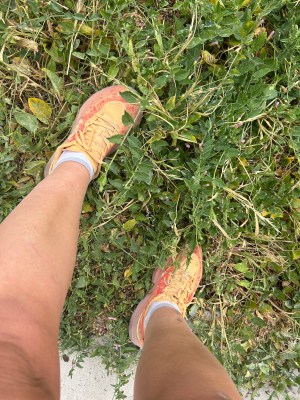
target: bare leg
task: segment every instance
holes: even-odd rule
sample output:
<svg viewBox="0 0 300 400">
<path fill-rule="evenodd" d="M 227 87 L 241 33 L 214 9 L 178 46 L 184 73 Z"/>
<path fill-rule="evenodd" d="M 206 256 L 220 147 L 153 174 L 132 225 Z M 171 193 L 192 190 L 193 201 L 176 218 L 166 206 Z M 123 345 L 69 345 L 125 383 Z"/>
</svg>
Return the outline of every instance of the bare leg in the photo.
<svg viewBox="0 0 300 400">
<path fill-rule="evenodd" d="M 128 89 L 124 86 L 116 85 L 99 90 L 87 100 L 80 109 L 67 139 L 56 150 L 47 165 L 45 172 L 48 176 L 25 198 L 0 226 L 0 400 L 59 400 L 59 362 L 57 344 L 60 316 L 72 275 L 76 256 L 80 212 L 84 196 L 90 179 L 98 177 L 103 159 L 117 147 L 107 139 L 116 134 L 127 134 L 130 127 L 123 124 L 122 119 L 125 111 L 129 113 L 137 125 L 141 122 L 142 114 L 140 104 L 127 103 L 120 94 Z"/>
<path fill-rule="evenodd" d="M 57 344 L 59 325 L 62 309 L 72 275 L 75 262 L 79 229 L 79 219 L 83 200 L 89 181 L 89 174 L 83 165 L 72 162 L 66 162 L 61 165 L 49 176 L 40 183 L 15 209 L 0 226 L 0 392 L 0 399 L 12 400 L 59 399 L 59 362 Z"/>
<path fill-rule="evenodd" d="M 216 359 L 191 331 L 179 312 L 170 308 L 164 307 L 154 312 L 151 317 L 145 331 L 145 341 L 141 357 L 137 369 L 135 383 L 135 400 L 237 400 L 241 398 L 234 384 L 226 371 Z"/>
</svg>

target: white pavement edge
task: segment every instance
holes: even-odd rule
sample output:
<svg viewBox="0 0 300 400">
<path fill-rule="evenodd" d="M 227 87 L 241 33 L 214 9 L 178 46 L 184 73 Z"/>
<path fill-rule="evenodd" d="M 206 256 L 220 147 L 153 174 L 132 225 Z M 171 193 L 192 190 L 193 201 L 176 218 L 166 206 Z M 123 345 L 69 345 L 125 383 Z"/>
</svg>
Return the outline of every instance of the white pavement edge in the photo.
<svg viewBox="0 0 300 400">
<path fill-rule="evenodd" d="M 72 379 L 68 374 L 72 367 L 72 361 L 75 359 L 76 355 L 74 354 L 69 356 L 69 361 L 67 362 L 61 360 L 61 400 L 114 400 L 114 389 L 112 385 L 116 384 L 117 380 L 116 376 L 114 374 L 108 375 L 106 370 L 101 361 L 100 357 L 86 358 L 82 364 L 82 368 L 75 367 Z M 134 374 L 132 374 L 128 384 L 124 387 L 124 391 L 127 400 L 133 400 L 133 394 Z M 267 400 L 272 392 L 269 388 L 264 388 L 259 395 L 254 398 L 257 400 Z M 288 393 L 291 400 L 295 400 L 300 398 L 300 393 L 293 390 Z M 251 395 L 245 395 L 245 400 L 250 399 Z M 284 400 L 285 396 L 279 396 L 278 400 Z M 128 371 L 128 373 L 134 372 L 134 368 L 133 371 Z"/>
</svg>

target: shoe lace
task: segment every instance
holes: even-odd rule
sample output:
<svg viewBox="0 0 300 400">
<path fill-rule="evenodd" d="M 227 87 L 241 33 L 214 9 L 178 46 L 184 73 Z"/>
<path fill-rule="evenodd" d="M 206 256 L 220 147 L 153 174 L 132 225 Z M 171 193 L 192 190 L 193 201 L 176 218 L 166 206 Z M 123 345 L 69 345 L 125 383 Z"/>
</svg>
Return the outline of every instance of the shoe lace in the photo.
<svg viewBox="0 0 300 400">
<path fill-rule="evenodd" d="M 107 139 L 119 133 L 117 125 L 114 121 L 108 118 L 105 114 L 100 112 L 91 118 L 89 120 L 85 125 L 83 130 L 75 132 L 75 139 L 79 146 L 83 148 L 96 163 L 101 163 L 103 159 L 103 156 L 107 154 L 113 145 Z"/>
<path fill-rule="evenodd" d="M 179 269 L 174 271 L 175 276 L 170 275 L 167 281 L 167 285 L 164 291 L 164 295 L 165 295 L 178 305 L 180 309 L 184 312 L 189 302 L 189 295 L 193 288 L 193 276 L 189 273 L 187 269 Z"/>
</svg>

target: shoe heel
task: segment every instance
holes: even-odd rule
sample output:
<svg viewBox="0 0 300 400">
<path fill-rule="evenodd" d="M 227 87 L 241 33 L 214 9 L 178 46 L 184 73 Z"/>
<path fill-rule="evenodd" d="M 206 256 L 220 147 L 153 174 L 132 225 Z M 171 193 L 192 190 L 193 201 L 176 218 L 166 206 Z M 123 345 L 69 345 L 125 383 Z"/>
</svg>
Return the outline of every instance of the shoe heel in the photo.
<svg viewBox="0 0 300 400">
<path fill-rule="evenodd" d="M 45 178 L 49 175 L 49 171 L 54 157 L 54 154 L 53 154 L 47 163 L 44 170 L 44 178 Z"/>
</svg>

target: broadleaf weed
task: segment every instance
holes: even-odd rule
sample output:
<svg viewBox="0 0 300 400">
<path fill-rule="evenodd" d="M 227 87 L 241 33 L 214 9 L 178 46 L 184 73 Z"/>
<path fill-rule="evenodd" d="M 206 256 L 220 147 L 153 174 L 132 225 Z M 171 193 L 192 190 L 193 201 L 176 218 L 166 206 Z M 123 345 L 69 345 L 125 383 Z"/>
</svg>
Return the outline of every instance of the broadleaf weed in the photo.
<svg viewBox="0 0 300 400">
<path fill-rule="evenodd" d="M 187 242 L 191 249 L 197 241 L 203 246 L 205 270 L 204 277 L 189 315 L 191 326 L 205 344 L 216 354 L 233 376 L 239 386 L 254 391 L 268 381 L 278 393 L 297 382 L 293 371 L 299 367 L 299 348 L 295 345 L 299 331 L 299 278 L 300 192 L 299 75 L 300 63 L 299 2 L 274 0 L 187 1 L 171 0 L 159 2 L 148 0 L 130 2 L 123 0 L 77 2 L 9 1 L 0 5 L 0 219 L 4 218 L 13 208 L 42 178 L 44 162 L 66 136 L 79 107 L 89 95 L 107 85 L 121 82 L 137 92 L 124 94 L 128 101 L 141 100 L 144 110 L 144 118 L 139 130 L 130 133 L 124 142 L 117 137 L 111 140 L 121 144 L 116 153 L 105 162 L 103 175 L 89 187 L 82 213 L 80 242 L 74 277 L 64 311 L 61 327 L 62 348 L 77 348 L 86 353 L 100 354 L 108 368 L 118 371 L 120 380 L 116 388 L 116 398 L 123 398 L 122 386 L 128 379 L 126 370 L 138 354 L 128 339 L 127 326 L 131 313 L 150 287 L 152 270 Z M 42 123 L 31 113 L 28 99 L 42 99 L 48 105 L 49 125 Z M 105 334 L 105 343 L 91 348 L 93 336 Z"/>
</svg>

